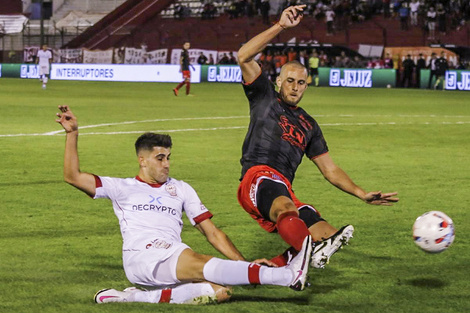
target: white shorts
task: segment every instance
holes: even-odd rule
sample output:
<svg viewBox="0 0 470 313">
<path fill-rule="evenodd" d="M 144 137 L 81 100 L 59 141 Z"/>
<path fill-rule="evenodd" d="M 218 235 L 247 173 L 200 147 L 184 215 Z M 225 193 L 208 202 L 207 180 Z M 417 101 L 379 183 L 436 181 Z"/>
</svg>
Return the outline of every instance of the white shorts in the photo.
<svg viewBox="0 0 470 313">
<path fill-rule="evenodd" d="M 39 76 L 45 75 L 49 75 L 50 68 L 48 64 L 46 65 L 39 65 Z"/>
<path fill-rule="evenodd" d="M 177 278 L 176 273 L 176 268 L 178 259 L 182 251 L 191 248 L 185 244 L 180 242 L 168 242 L 160 239 L 156 239 L 148 243 L 142 250 L 123 251 L 123 262 L 124 270 L 129 281 L 134 284 L 152 287 L 166 287 L 181 283 Z"/>
</svg>

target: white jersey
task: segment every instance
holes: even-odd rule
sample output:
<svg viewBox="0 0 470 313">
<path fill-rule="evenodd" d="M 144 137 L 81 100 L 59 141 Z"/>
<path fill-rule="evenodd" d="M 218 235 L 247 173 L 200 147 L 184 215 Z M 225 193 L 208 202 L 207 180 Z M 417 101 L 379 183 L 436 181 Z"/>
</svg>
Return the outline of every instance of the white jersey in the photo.
<svg viewBox="0 0 470 313">
<path fill-rule="evenodd" d="M 416 2 L 412 2 L 409 4 L 411 12 L 412 13 L 417 13 L 419 9 L 420 5 L 420 2 L 418 1 Z"/>
<path fill-rule="evenodd" d="M 334 11 L 330 10 L 329 10 L 325 12 L 326 17 L 326 21 L 329 22 L 334 21 L 335 14 Z"/>
<path fill-rule="evenodd" d="M 47 65 L 47 67 L 50 63 L 49 60 L 52 59 L 52 54 L 50 50 L 47 50 L 45 51 L 41 49 L 42 50 L 39 50 L 37 54 L 37 58 L 39 59 L 39 63 L 38 61 L 39 66 L 43 66 Z"/>
<path fill-rule="evenodd" d="M 430 22 L 434 22 L 436 18 L 437 13 L 435 12 L 437 11 L 428 11 L 427 13 L 427 17 Z"/>
<path fill-rule="evenodd" d="M 195 190 L 187 183 L 169 177 L 165 184 L 148 184 L 142 181 L 139 177 L 122 179 L 123 178 L 100 177 L 96 176 L 96 193 L 94 198 L 109 198 L 112 202 L 114 211 L 119 221 L 123 242 L 123 251 L 134 251 L 149 248 L 149 245 L 155 245 L 173 242 L 181 242 L 181 233 L 183 224 L 182 216 L 184 210 L 191 224 L 195 225 L 213 216 L 201 202 Z"/>
</svg>

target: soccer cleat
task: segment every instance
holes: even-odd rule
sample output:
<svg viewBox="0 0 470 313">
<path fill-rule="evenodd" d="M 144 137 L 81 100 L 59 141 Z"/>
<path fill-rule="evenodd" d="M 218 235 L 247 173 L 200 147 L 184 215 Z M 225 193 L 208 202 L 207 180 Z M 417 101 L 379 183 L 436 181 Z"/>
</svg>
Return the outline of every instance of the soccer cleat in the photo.
<svg viewBox="0 0 470 313">
<path fill-rule="evenodd" d="M 351 225 L 344 226 L 333 235 L 325 240 L 318 242 L 314 243 L 314 247 L 312 255 L 311 265 L 315 268 L 324 268 L 329 262 L 330 257 L 340 249 L 343 245 L 347 245 L 351 237 L 353 237 L 354 227 Z"/>
<path fill-rule="evenodd" d="M 177 96 L 178 96 L 178 89 L 174 88 L 176 89 L 173 89 L 174 95 Z"/>
<path fill-rule="evenodd" d="M 94 297 L 94 301 L 99 304 L 103 303 L 118 302 L 128 302 L 128 297 L 134 292 L 140 290 L 134 287 L 130 287 L 128 288 L 127 288 L 122 291 L 118 291 L 114 289 L 103 289 L 97 292 Z"/>
<path fill-rule="evenodd" d="M 293 271 L 294 277 L 293 282 L 288 286 L 292 289 L 296 291 L 301 291 L 305 288 L 307 277 L 308 269 L 312 252 L 312 240 L 310 235 L 305 238 L 301 249 L 296 256 L 295 256 L 287 267 Z"/>
</svg>

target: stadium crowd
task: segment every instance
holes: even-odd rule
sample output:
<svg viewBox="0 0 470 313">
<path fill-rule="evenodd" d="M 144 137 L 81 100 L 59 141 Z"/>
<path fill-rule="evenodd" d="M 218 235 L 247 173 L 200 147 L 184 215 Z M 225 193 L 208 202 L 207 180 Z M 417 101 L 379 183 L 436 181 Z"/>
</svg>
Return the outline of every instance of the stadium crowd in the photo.
<svg viewBox="0 0 470 313">
<path fill-rule="evenodd" d="M 274 82 L 284 64 L 290 61 L 297 60 L 309 69 L 311 80 L 310 85 L 318 85 L 318 81 L 315 83 L 315 78 L 318 74 L 318 68 L 322 67 L 343 68 L 368 69 L 396 69 L 398 73 L 397 78 L 397 85 L 403 87 L 419 87 L 419 71 L 422 69 L 433 69 L 433 56 L 428 61 L 421 53 L 418 59 L 413 59 L 408 55 L 401 59 L 397 56 L 392 56 L 387 52 L 383 58 L 365 58 L 358 55 L 350 55 L 343 51 L 336 55 L 329 55 L 323 50 L 313 48 L 311 51 L 303 50 L 297 51 L 292 47 L 288 47 L 283 50 L 273 49 L 267 49 L 257 56 L 257 60 L 265 74 Z M 200 65 L 215 64 L 236 64 L 236 60 L 232 53 L 226 54 L 216 63 L 209 61 L 202 52 L 197 61 Z M 445 63 L 445 69 L 470 69 L 470 63 L 462 58 L 457 64 L 447 61 L 444 57 Z"/>
<path fill-rule="evenodd" d="M 354 55 L 350 55 L 343 51 L 336 55 L 328 54 L 323 50 L 314 48 L 309 51 L 305 49 L 299 51 L 290 46 L 281 50 L 277 49 L 265 49 L 257 58 L 258 62 L 262 65 L 263 70 L 271 76 L 275 76 L 279 73 L 281 66 L 290 61 L 297 60 L 308 68 L 314 58 L 318 59 L 318 67 L 349 68 L 386 69 L 403 69 L 403 61 L 406 59 L 400 60 L 398 56 L 392 56 L 388 53 L 384 54 L 383 58 L 376 57 L 374 58 L 364 58 L 358 54 Z M 197 59 L 197 63 L 201 65 L 211 65 L 215 64 L 226 65 L 237 65 L 236 59 L 232 52 L 224 53 L 216 63 L 210 54 L 207 58 L 202 51 Z M 449 62 L 449 68 L 454 69 L 470 69 L 470 62 L 461 58 L 458 63 Z M 426 60 L 426 66 L 429 66 L 430 60 Z"/>
<path fill-rule="evenodd" d="M 302 4 L 307 6 L 304 12 L 318 20 L 325 20 L 329 26 L 329 31 L 342 30 L 352 23 L 364 21 L 375 15 L 382 14 L 386 18 L 393 18 L 399 20 L 402 29 L 406 30 L 411 27 L 421 27 L 429 31 L 432 39 L 435 28 L 444 33 L 449 29 L 458 29 L 470 19 L 470 2 L 466 0 L 339 0 L 285 0 L 277 9 L 276 18 L 287 6 Z M 216 0 L 201 0 L 202 11 L 195 13 L 186 5 L 182 3 L 175 5 L 174 15 L 177 19 L 198 14 L 204 19 L 213 19 L 218 15 L 226 13 L 232 20 L 244 16 L 249 17 L 261 16 L 264 23 L 269 24 L 271 19 L 270 15 L 272 5 L 269 0 L 236 0 L 220 3 Z"/>
</svg>

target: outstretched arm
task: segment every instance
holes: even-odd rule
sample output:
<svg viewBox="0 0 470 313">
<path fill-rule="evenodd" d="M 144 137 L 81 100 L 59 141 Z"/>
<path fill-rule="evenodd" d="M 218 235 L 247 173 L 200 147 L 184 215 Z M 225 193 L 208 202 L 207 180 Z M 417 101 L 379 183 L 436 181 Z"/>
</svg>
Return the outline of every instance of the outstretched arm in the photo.
<svg viewBox="0 0 470 313">
<path fill-rule="evenodd" d="M 215 249 L 231 260 L 246 260 L 241 253 L 234 245 L 230 239 L 223 231 L 216 227 L 214 223 L 209 219 L 207 219 L 200 223 L 195 226 L 207 239 Z M 269 260 L 263 258 L 252 261 L 252 263 L 256 263 L 273 267 L 277 267 L 277 265 Z"/>
<path fill-rule="evenodd" d="M 300 22 L 303 16 L 303 10 L 306 5 L 298 5 L 286 8 L 282 13 L 280 20 L 274 25 L 265 31 L 259 34 L 250 40 L 244 45 L 241 48 L 238 52 L 238 62 L 242 72 L 243 78 L 245 82 L 250 82 L 254 81 L 261 71 L 259 64 L 253 58 L 264 49 L 269 42 L 270 42 L 283 30 L 297 26 Z"/>
<path fill-rule="evenodd" d="M 230 239 L 223 231 L 216 227 L 214 223 L 210 219 L 206 219 L 200 223 L 195 226 L 207 239 L 215 249 L 231 260 L 246 260 L 243 256 L 234 245 Z"/>
<path fill-rule="evenodd" d="M 398 192 L 388 193 L 382 193 L 381 191 L 369 192 L 364 191 L 361 187 L 357 186 L 345 172 L 333 162 L 328 153 L 312 160 L 319 169 L 324 177 L 332 184 L 343 191 L 359 198 L 369 204 L 380 205 L 391 205 L 399 200 L 396 196 Z"/>
<path fill-rule="evenodd" d="M 79 161 L 77 144 L 78 140 L 78 123 L 77 119 L 68 106 L 59 106 L 60 113 L 56 114 L 58 118 L 56 122 L 60 123 L 66 132 L 66 138 L 64 160 L 64 180 L 68 183 L 92 197 L 95 195 L 96 190 L 95 179 L 92 174 L 80 172 Z"/>
</svg>

